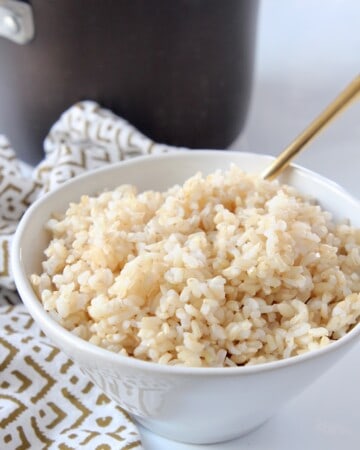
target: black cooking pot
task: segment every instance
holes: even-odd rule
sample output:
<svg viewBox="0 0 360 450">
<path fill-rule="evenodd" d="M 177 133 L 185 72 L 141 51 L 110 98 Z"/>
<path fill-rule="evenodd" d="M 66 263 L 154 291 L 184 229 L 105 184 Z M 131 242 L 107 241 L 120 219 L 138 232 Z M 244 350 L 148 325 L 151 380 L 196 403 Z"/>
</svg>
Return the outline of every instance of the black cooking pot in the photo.
<svg viewBox="0 0 360 450">
<path fill-rule="evenodd" d="M 249 101 L 254 54 L 255 35 L 258 0 L 33 0 L 28 3 L 16 0 L 0 0 L 0 95 L 0 133 L 6 133 L 24 161 L 35 163 L 43 156 L 42 142 L 50 127 L 63 111 L 79 100 L 92 99 L 125 118 L 154 140 L 168 144 L 198 148 L 226 148 L 243 128 Z"/>
</svg>

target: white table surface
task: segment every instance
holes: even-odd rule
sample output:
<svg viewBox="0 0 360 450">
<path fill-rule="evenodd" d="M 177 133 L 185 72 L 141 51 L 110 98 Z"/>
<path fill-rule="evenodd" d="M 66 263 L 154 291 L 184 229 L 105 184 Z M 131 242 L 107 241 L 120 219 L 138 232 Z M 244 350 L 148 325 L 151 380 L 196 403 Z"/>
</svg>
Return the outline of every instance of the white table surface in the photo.
<svg viewBox="0 0 360 450">
<path fill-rule="evenodd" d="M 322 110 L 353 77 L 360 73 L 360 2 L 356 0 L 262 0 L 259 21 L 255 78 L 252 100 L 248 121 L 244 131 L 231 148 L 276 155 Z M 360 450 L 360 344 L 331 370 L 290 403 L 277 415 L 260 429 L 242 438 L 230 442 L 208 446 L 189 445 L 172 442 L 154 435 L 146 430 L 140 428 L 145 450 L 311 450 Z M 360 198 L 360 102 L 356 102 L 342 115 L 297 158 L 296 162 L 338 182 L 355 196 Z"/>
</svg>

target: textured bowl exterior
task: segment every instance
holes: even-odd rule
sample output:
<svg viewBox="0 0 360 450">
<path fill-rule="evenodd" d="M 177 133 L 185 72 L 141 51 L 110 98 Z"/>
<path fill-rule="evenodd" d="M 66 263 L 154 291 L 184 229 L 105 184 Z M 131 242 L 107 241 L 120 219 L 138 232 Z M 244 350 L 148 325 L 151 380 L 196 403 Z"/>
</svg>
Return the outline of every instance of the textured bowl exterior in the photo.
<svg viewBox="0 0 360 450">
<path fill-rule="evenodd" d="M 12 254 L 12 268 L 19 293 L 34 319 L 50 339 L 76 362 L 82 369 L 106 394 L 117 402 L 142 424 L 157 433 L 171 439 L 194 443 L 214 443 L 238 437 L 256 428 L 271 417 L 285 403 L 304 389 L 341 358 L 357 341 L 360 331 L 359 325 L 337 342 L 324 349 L 288 359 L 255 366 L 230 368 L 189 368 L 164 366 L 117 355 L 86 342 L 66 331 L 47 314 L 38 300 L 29 281 L 29 274 L 39 271 L 43 252 L 48 240 L 43 226 L 54 210 L 60 211 L 65 209 L 70 201 L 76 201 L 84 193 L 92 194 L 125 183 L 135 184 L 141 189 L 151 189 L 162 190 L 176 183 L 180 183 L 199 170 L 208 173 L 220 168 L 227 168 L 232 161 L 247 171 L 259 172 L 270 162 L 270 157 L 256 154 L 205 150 L 201 151 L 184 152 L 134 159 L 86 174 L 66 183 L 58 189 L 39 200 L 27 211 L 20 223 L 13 243 Z M 297 187 L 301 192 L 315 196 L 325 208 L 333 212 L 335 217 L 348 217 L 354 225 L 360 226 L 360 204 L 334 183 L 305 169 L 293 165 L 284 174 L 281 180 Z"/>
</svg>

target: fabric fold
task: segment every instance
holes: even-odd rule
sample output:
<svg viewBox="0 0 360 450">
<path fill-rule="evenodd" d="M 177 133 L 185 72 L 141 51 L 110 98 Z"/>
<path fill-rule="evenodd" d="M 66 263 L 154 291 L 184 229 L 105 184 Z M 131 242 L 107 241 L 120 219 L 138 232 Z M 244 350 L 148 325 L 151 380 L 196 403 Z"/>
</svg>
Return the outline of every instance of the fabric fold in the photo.
<svg viewBox="0 0 360 450">
<path fill-rule="evenodd" d="M 88 448 L 100 450 L 141 448 L 140 436 L 136 426 L 128 414 L 96 387 L 66 355 L 50 342 L 37 326 L 23 305 L 16 291 L 10 265 L 11 244 L 18 223 L 27 208 L 37 199 L 66 181 L 83 173 L 133 157 L 173 151 L 175 148 L 155 143 L 126 121 L 91 101 L 82 101 L 65 111 L 51 129 L 44 143 L 44 159 L 33 169 L 16 158 L 16 154 L 6 136 L 0 135 L 0 449 L 7 449 L 58 449 L 65 450 Z"/>
</svg>

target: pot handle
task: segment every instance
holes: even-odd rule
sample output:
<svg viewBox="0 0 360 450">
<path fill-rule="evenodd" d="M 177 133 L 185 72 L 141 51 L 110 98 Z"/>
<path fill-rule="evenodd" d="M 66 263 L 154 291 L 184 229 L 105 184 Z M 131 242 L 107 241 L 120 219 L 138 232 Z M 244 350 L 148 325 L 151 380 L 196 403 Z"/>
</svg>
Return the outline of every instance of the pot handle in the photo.
<svg viewBox="0 0 360 450">
<path fill-rule="evenodd" d="M 25 45 L 33 39 L 35 32 L 32 8 L 28 3 L 16 0 L 0 0 L 0 36 L 8 39 L 18 44 Z"/>
</svg>

